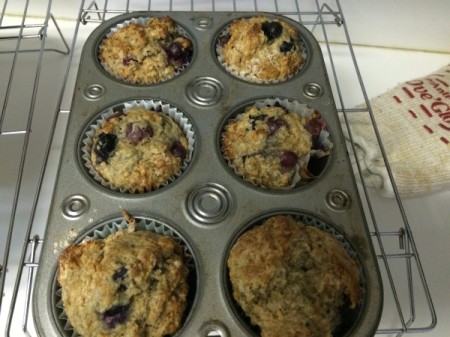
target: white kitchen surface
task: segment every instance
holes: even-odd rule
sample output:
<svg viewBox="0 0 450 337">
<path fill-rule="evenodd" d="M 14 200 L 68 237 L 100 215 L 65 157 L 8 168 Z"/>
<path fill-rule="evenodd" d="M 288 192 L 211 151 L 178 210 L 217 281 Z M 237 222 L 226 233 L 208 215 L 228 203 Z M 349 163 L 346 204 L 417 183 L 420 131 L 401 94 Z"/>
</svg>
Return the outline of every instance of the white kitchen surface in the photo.
<svg viewBox="0 0 450 337">
<path fill-rule="evenodd" d="M 373 97 L 404 81 L 425 75 L 450 62 L 450 1 L 369 1 L 343 0 L 341 3 L 357 60 L 368 96 Z M 449 335 L 450 327 L 450 190 L 402 200 L 437 314 L 438 324 L 432 331 L 421 333 L 407 333 L 406 336 L 443 337 Z M 26 228 L 35 188 L 35 170 L 41 167 L 41 154 L 46 147 L 47 137 L 43 139 L 32 138 L 17 212 L 11 252 L 0 316 L 0 337 L 5 333 L 19 255 L 23 245 L 23 233 Z M 31 235 L 36 234 L 42 237 L 50 200 L 66 122 L 75 78 L 77 61 L 81 51 L 82 43 L 92 29 L 81 26 L 64 97 L 60 106 L 61 110 L 47 170 L 41 192 Z M 58 109 L 58 93 L 64 82 L 63 73 L 66 57 L 50 52 L 46 58 L 42 71 L 36 105 L 37 118 L 51 120 L 52 112 Z M 339 74 L 339 86 L 344 95 L 344 105 L 349 108 L 363 102 L 363 98 L 357 88 L 354 66 L 349 59 L 348 48 L 342 44 L 342 34 L 331 34 L 333 61 Z M 32 84 L 34 77 L 33 64 L 33 54 L 21 56 L 10 99 L 17 106 L 16 110 L 28 112 L 28 106 L 20 97 L 32 95 Z M 379 224 L 385 229 L 396 230 L 401 226 L 395 201 L 379 197 L 376 193 L 371 193 L 371 201 Z M 65 37 L 70 40 L 75 25 L 73 19 L 79 11 L 79 2 L 53 1 L 52 9 Z M 15 152 L 20 151 L 21 142 L 15 137 L 8 137 L 6 146 L 6 135 L 0 135 L 0 174 L 5 171 L 10 173 L 16 169 L 20 159 Z M 10 181 L 0 178 L 0 219 L 9 219 L 16 181 Z M 430 322 L 430 313 L 420 289 L 415 289 L 418 294 L 416 298 L 416 322 L 411 326 L 427 326 Z M 399 327 L 397 314 L 390 299 L 391 293 L 386 291 L 386 303 L 380 327 L 384 329 Z M 26 335 L 20 331 L 25 294 L 20 292 L 14 313 L 11 336 Z M 0 79 L 8 78 L 11 64 L 9 58 L 0 54 Z M 49 31 L 49 44 L 58 48 L 65 49 L 53 26 Z M 48 1 L 31 1 L 29 15 L 42 15 L 41 5 L 47 5 Z M 7 13 L 23 13 L 23 1 L 15 1 L 12 5 L 8 2 Z M 0 255 L 4 251 L 7 221 L 0 226 Z M 49 125 L 41 122 L 34 125 L 33 135 L 48 131 Z M 395 283 L 402 295 L 407 286 L 403 277 L 399 276 Z M 14 47 L 14 41 L 0 41 L 0 52 Z M 17 17 L 7 15 L 1 25 L 16 24 Z M 393 264 L 393 275 L 401 274 L 405 264 Z M 5 99 L 6 84 L 3 80 L 0 84 L 0 102 Z M 16 121 L 7 119 L 6 124 L 12 131 L 16 126 Z M 314 1 L 305 1 L 305 8 L 314 8 Z M 274 9 L 274 1 L 266 1 L 268 10 Z M 387 242 L 387 246 L 395 252 L 394 243 Z M 211 1 L 199 1 L 195 3 L 208 5 Z M 125 1 L 110 1 L 119 5 Z M 20 128 L 27 121 L 20 120 Z M 158 6 L 158 1 L 153 1 L 152 6 Z M 1 9 L 4 2 L 0 2 Z"/>
</svg>

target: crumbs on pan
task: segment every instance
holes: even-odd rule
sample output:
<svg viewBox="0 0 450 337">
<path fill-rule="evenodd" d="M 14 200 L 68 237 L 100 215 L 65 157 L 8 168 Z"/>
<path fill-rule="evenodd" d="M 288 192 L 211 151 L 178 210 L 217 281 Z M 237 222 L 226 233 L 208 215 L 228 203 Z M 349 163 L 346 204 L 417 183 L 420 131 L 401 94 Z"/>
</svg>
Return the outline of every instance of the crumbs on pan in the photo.
<svg viewBox="0 0 450 337">
<path fill-rule="evenodd" d="M 68 233 L 67 237 L 53 244 L 54 250 L 53 249 L 54 254 L 57 254 L 59 249 L 57 248 L 63 248 L 63 249 L 69 246 L 70 243 L 78 234 L 79 233 L 72 228 L 70 228 Z"/>
</svg>

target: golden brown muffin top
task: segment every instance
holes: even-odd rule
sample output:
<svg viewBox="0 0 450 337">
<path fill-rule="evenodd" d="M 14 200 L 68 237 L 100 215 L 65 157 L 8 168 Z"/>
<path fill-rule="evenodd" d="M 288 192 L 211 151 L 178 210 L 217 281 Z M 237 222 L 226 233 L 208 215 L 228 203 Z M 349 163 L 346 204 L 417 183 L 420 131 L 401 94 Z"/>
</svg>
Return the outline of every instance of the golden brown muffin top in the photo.
<svg viewBox="0 0 450 337">
<path fill-rule="evenodd" d="M 62 297 L 65 311 L 71 324 L 83 337 L 100 336 L 161 337 L 175 332 L 180 328 L 188 291 L 187 279 L 188 270 L 181 246 L 173 238 L 146 231 L 129 232 L 125 230 L 121 230 L 103 239 L 91 240 L 78 244 L 71 245 L 63 251 L 58 260 L 59 269 L 58 280 L 62 288 Z"/>
<path fill-rule="evenodd" d="M 168 16 L 150 18 L 146 24 L 142 24 L 135 22 L 131 22 L 117 29 L 110 35 L 106 37 L 99 47 L 99 58 L 105 69 L 114 76 L 127 82 L 139 84 L 147 84 L 156 83 L 171 78 L 189 62 L 192 55 L 192 44 L 190 40 L 177 32 L 175 22 Z"/>
<path fill-rule="evenodd" d="M 229 274 L 234 298 L 250 318 L 252 323 L 260 327 L 262 337 L 276 337 L 283 330 L 283 336 L 302 337 L 332 337 L 334 328 L 340 323 L 340 309 L 344 302 L 344 296 L 348 296 L 351 308 L 355 308 L 360 302 L 360 286 L 359 271 L 355 262 L 348 254 L 340 242 L 330 234 L 312 226 L 306 226 L 289 216 L 279 216 L 270 217 L 264 224 L 242 234 L 231 249 L 228 259 Z"/>
<path fill-rule="evenodd" d="M 117 188 L 133 192 L 145 192 L 153 190 L 168 182 L 174 175 L 180 172 L 183 162 L 188 157 L 188 140 L 178 124 L 169 116 L 164 113 L 137 107 L 129 109 L 126 113 L 119 113 L 109 117 L 101 127 L 94 133 L 91 157 L 91 162 L 96 171 L 105 181 L 110 183 L 112 188 Z"/>
<path fill-rule="evenodd" d="M 300 39 L 298 31 L 292 26 L 283 20 L 261 16 L 257 17 L 244 18 L 233 21 L 227 32 L 223 36 L 219 38 L 219 56 L 223 57 L 223 62 L 234 72 L 243 77 L 251 80 L 264 81 L 273 81 L 284 80 L 288 78 L 297 71 L 304 62 L 301 50 Z"/>
</svg>

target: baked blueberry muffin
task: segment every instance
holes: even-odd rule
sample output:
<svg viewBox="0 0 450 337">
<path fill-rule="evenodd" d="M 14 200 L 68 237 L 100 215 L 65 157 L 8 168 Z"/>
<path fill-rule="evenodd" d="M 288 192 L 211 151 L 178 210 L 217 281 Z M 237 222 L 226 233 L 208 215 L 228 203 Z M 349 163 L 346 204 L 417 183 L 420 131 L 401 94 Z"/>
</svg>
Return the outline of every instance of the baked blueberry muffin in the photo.
<svg viewBox="0 0 450 337">
<path fill-rule="evenodd" d="M 174 21 L 168 16 L 150 18 L 146 23 L 142 20 L 135 20 L 115 30 L 102 41 L 99 50 L 99 59 L 106 70 L 116 77 L 130 83 L 143 84 L 156 83 L 173 77 L 188 64 L 192 56 L 192 43 L 188 38 L 178 32 Z"/>
<path fill-rule="evenodd" d="M 284 337 L 332 337 L 335 329 L 341 322 L 341 310 L 354 310 L 360 304 L 360 278 L 358 266 L 339 241 L 332 235 L 315 227 L 307 226 L 290 216 L 279 215 L 267 219 L 262 225 L 249 230 L 240 236 L 230 251 L 227 262 L 233 297 L 254 325 L 260 328 L 262 337 L 279 337 L 281 330 Z"/>
<path fill-rule="evenodd" d="M 293 187 L 306 168 L 307 161 L 310 151 L 315 145 L 317 136 L 313 136 L 311 132 L 317 133 L 327 126 L 322 117 L 318 117 L 324 122 L 319 126 L 319 130 L 312 130 L 311 125 L 316 126 L 315 117 L 303 117 L 299 113 L 291 111 L 279 104 L 273 106 L 259 107 L 255 105 L 246 108 L 245 112 L 235 118 L 228 121 L 224 128 L 221 143 L 223 154 L 233 169 L 246 180 L 256 185 L 271 189 L 279 189 Z"/>
<path fill-rule="evenodd" d="M 104 183 L 109 183 L 112 189 L 134 193 L 140 193 L 150 191 L 158 188 L 162 185 L 168 183 L 170 179 L 180 172 L 183 162 L 188 157 L 188 140 L 178 124 L 169 116 L 163 113 L 147 109 L 143 107 L 133 107 L 124 113 L 120 112 L 112 115 L 104 123 L 94 134 L 91 155 L 91 164 Z"/>
<path fill-rule="evenodd" d="M 256 17 L 244 18 L 233 21 L 229 27 L 218 38 L 217 49 L 219 60 L 234 73 L 243 78 L 252 81 L 271 82 L 283 80 L 287 79 L 300 69 L 305 60 L 303 54 L 298 30 L 283 20 L 261 16 Z"/>
<path fill-rule="evenodd" d="M 171 237 L 143 230 L 134 231 L 130 226 L 130 230 L 120 230 L 102 239 L 93 239 L 77 244 L 72 244 L 61 253 L 58 262 L 59 269 L 57 277 L 62 290 L 62 298 L 65 312 L 74 329 L 84 337 L 163 337 L 174 333 L 180 329 L 187 301 L 188 289 L 188 269 L 182 247 Z"/>
</svg>

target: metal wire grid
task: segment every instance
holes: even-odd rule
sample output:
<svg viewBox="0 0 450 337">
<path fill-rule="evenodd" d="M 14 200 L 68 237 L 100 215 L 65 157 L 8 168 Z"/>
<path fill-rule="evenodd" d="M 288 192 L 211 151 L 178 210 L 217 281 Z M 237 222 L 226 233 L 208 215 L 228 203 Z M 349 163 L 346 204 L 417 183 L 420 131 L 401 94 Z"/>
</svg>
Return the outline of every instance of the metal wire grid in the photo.
<svg viewBox="0 0 450 337">
<path fill-rule="evenodd" d="M 48 53 L 60 54 L 67 57 L 70 53 L 70 49 L 60 30 L 54 17 L 51 13 L 51 0 L 45 5 L 40 4 L 40 16 L 35 18 L 28 14 L 32 5 L 32 1 L 26 0 L 22 4 L 20 13 L 15 12 L 12 19 L 7 16 L 12 4 L 5 0 L 1 8 L 0 25 L 0 57 L 2 85 L 0 89 L 1 114 L 0 119 L 0 156 L 2 156 L 0 194 L 2 215 L 6 214 L 1 225 L 2 233 L 0 241 L 0 317 L 2 322 L 14 312 L 15 301 L 23 271 L 27 270 L 27 287 L 23 287 L 26 300 L 25 307 L 30 303 L 31 288 L 36 262 L 36 248 L 43 241 L 36 235 L 31 238 L 33 220 L 37 211 L 38 198 L 41 192 L 45 168 L 44 162 L 48 156 L 52 139 L 52 132 L 47 131 L 49 136 L 48 143 L 43 145 L 40 151 L 33 143 L 34 139 L 32 132 L 35 123 L 38 100 L 39 85 L 45 76 L 42 65 Z M 62 48 L 52 48 L 46 43 L 49 26 L 61 40 Z M 37 151 L 42 157 L 42 166 L 30 168 L 30 162 L 36 158 Z M 48 124 L 50 130 L 54 130 L 57 115 L 53 112 Z M 16 292 L 4 292 L 7 282 Z M 23 322 L 27 325 L 28 315 L 25 310 Z M 31 251 L 30 260 L 25 263 L 25 258 Z M 22 73 L 26 73 L 25 84 Z M 10 258 L 18 253 L 21 255 Z"/>
<path fill-rule="evenodd" d="M 0 314 L 6 318 L 5 335 L 10 336 L 12 331 L 17 335 L 16 322 L 20 322 L 24 335 L 31 336 L 37 334 L 31 321 L 30 304 L 35 270 L 38 266 L 39 248 L 43 240 L 36 232 L 36 213 L 58 118 L 62 113 L 61 104 L 80 27 L 87 26 L 95 27 L 106 20 L 119 14 L 139 10 L 158 11 L 268 11 L 288 16 L 302 23 L 314 32 L 319 41 L 323 41 L 323 52 L 333 87 L 338 111 L 343 114 L 347 124 L 346 114 L 354 112 L 366 112 L 371 118 L 389 174 L 396 198 L 395 206 L 398 210 L 398 221 L 379 222 L 379 212 L 371 203 L 371 191 L 362 183 L 361 188 L 362 201 L 365 209 L 384 282 L 386 306 L 394 308 L 393 313 L 384 313 L 377 334 L 401 336 L 406 333 L 427 332 L 436 326 L 436 315 L 410 227 L 393 179 L 362 81 L 341 6 L 338 0 L 319 0 L 303 2 L 296 0 L 274 1 L 254 0 L 169 0 L 163 5 L 154 1 L 108 0 L 81 1 L 70 47 L 52 13 L 52 0 L 42 10 L 40 22 L 29 23 L 28 9 L 33 0 L 24 0 L 23 10 L 13 24 L 5 23 L 8 11 L 8 0 L 3 5 L 0 20 L 0 62 L 6 57 L 10 66 L 5 87 L 0 87 L 2 107 L 0 118 L 0 149 L 14 145 L 11 149 L 19 151 L 11 197 L 7 202 L 9 221 L 6 225 L 6 234 L 0 242 L 0 293 L 4 293 L 6 282 L 13 282 L 12 292 L 0 297 Z M 34 180 L 32 198 L 24 218 L 18 215 L 22 196 L 26 192 L 24 179 L 27 175 L 27 163 L 32 154 L 32 127 L 38 99 L 42 87 L 41 78 L 45 78 L 44 64 L 48 53 L 66 54 L 61 88 L 56 98 L 56 108 L 51 117 L 48 130 L 49 138 L 41 154 L 42 165 L 33 176 Z M 20 57 L 25 54 L 32 54 L 36 61 L 32 71 L 28 73 L 28 80 L 32 82 L 29 94 L 25 95 L 24 119 L 21 127 L 9 127 L 8 116 L 15 107 L 16 102 L 11 99 L 18 89 Z M 356 86 L 368 108 L 364 109 L 351 109 L 346 107 L 345 93 L 341 89 L 340 82 L 342 78 L 334 53 L 334 48 L 344 49 L 350 62 Z M 23 244 L 17 269 L 10 260 L 10 254 L 15 249 L 12 245 L 18 228 L 23 228 L 19 235 Z M 425 317 L 416 317 L 418 299 L 422 299 L 430 313 Z M 50 29 L 57 36 L 59 47 L 48 47 L 47 38 Z M 344 43 L 336 45 L 330 42 L 337 35 L 344 36 Z M 355 152 L 351 132 L 349 152 Z M 34 40 L 31 48 L 24 40 Z M 360 167 L 358 162 L 358 173 L 363 181 Z M 383 317 L 394 318 L 394 323 Z"/>
</svg>

